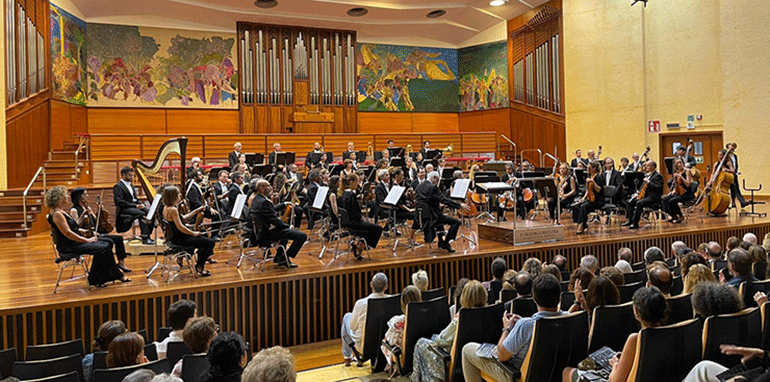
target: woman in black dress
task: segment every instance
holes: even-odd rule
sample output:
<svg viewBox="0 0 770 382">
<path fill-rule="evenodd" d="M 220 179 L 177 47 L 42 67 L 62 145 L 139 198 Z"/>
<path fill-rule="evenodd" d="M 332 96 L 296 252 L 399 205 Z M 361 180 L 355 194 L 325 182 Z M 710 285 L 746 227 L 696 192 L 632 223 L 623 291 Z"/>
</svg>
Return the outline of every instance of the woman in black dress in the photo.
<svg viewBox="0 0 770 382">
<path fill-rule="evenodd" d="M 98 231 L 97 222 L 97 217 L 86 202 L 87 190 L 83 187 L 77 187 L 70 194 L 72 205 L 70 212 L 70 216 L 77 221 L 80 229 L 79 233 L 88 235 L 89 228 L 94 233 Z M 125 260 L 127 255 L 122 235 L 99 234 L 99 239 L 112 242 L 114 250 L 118 260 L 118 266 L 122 272 L 127 273 L 133 271 L 125 266 Z M 105 219 L 102 215 L 101 219 Z"/>
<path fill-rule="evenodd" d="M 193 231 L 186 227 L 183 222 L 196 215 L 204 206 L 192 211 L 183 217 L 177 207 L 181 200 L 181 196 L 178 188 L 174 186 L 169 186 L 163 189 L 163 194 L 162 201 L 165 206 L 162 213 L 163 218 L 170 223 L 170 226 L 173 231 L 171 241 L 173 244 L 197 249 L 197 262 L 195 268 L 199 276 L 206 277 L 212 274 L 204 268 L 207 260 L 213 253 L 213 249 L 216 243 L 214 240 L 202 236 L 202 232 Z"/>
<path fill-rule="evenodd" d="M 560 208 L 563 210 L 569 208 L 574 201 L 577 194 L 577 185 L 574 176 L 570 174 L 570 169 L 567 163 L 562 162 L 559 167 L 558 178 L 558 193 L 560 200 Z M 548 207 L 551 220 L 556 220 L 556 212 L 557 202 L 555 198 L 548 197 Z"/>
<path fill-rule="evenodd" d="M 57 251 L 61 253 L 90 254 L 92 258 L 91 266 L 88 276 L 88 281 L 91 286 L 104 287 L 107 282 L 119 280 L 123 282 L 132 281 L 124 276 L 115 262 L 114 255 L 112 251 L 113 245 L 112 241 L 101 239 L 97 236 L 87 238 L 79 234 L 79 227 L 77 221 L 70 216 L 66 209 L 71 202 L 67 188 L 63 186 L 56 186 L 45 193 L 45 204 L 51 211 L 47 218 L 55 236 L 57 245 Z"/>
<path fill-rule="evenodd" d="M 376 248 L 382 234 L 383 230 L 381 226 L 370 223 L 364 221 L 358 199 L 357 192 L 359 179 L 357 174 L 354 173 L 344 178 L 340 188 L 340 196 L 338 201 L 339 207 L 343 208 L 347 211 L 348 217 L 348 224 L 343 226 L 354 235 L 364 238 L 368 248 Z M 354 248 L 354 255 L 360 259 L 360 248 Z"/>
</svg>

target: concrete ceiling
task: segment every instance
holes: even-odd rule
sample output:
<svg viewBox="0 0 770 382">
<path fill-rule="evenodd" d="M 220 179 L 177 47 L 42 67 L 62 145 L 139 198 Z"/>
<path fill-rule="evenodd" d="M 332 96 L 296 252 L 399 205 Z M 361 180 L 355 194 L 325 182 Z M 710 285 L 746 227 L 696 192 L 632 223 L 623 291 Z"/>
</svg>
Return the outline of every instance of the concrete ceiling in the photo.
<svg viewBox="0 0 770 382">
<path fill-rule="evenodd" d="M 71 0 L 88 22 L 168 27 L 203 30 L 235 32 L 236 21 L 248 21 L 262 23 L 356 30 L 360 41 L 418 42 L 432 46 L 455 46 L 483 32 L 546 2 L 548 0 L 510 0 L 503 6 L 494 7 L 489 5 L 489 0 L 468 0 L 464 1 L 440 0 L 377 0 L 363 1 L 341 0 L 279 0 L 276 8 L 262 9 L 255 6 L 252 0 Z M 363 17 L 350 17 L 346 13 L 350 8 L 365 7 L 370 11 Z M 426 17 L 427 13 L 440 9 L 445 10 L 446 14 L 440 18 L 430 19 Z"/>
</svg>

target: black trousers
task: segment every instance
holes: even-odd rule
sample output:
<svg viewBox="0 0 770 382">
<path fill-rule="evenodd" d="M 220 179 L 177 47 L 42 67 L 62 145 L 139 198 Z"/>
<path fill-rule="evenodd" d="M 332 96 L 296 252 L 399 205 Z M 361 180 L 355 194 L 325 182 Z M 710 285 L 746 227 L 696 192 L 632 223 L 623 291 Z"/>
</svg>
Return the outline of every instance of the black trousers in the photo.
<svg viewBox="0 0 770 382">
<path fill-rule="evenodd" d="M 150 238 L 152 234 L 153 228 L 152 224 L 147 222 L 142 218 L 146 216 L 146 211 L 134 208 L 121 209 L 121 214 L 116 218 L 118 221 L 123 219 L 132 221 L 138 219 L 140 227 L 141 232 L 141 236 L 146 239 Z"/>
<path fill-rule="evenodd" d="M 575 219 L 577 223 L 583 226 L 587 226 L 588 218 L 588 214 L 602 207 L 603 203 L 599 201 L 597 197 L 597 201 L 591 202 L 587 200 L 575 207 L 574 214 L 573 218 Z"/>
<path fill-rule="evenodd" d="M 116 257 L 117 255 L 118 260 L 124 260 L 127 256 L 123 239 L 122 235 L 112 235 L 100 234 L 99 237 L 100 240 L 104 239 L 106 241 L 110 241 L 113 245 L 114 250 Z"/>
<path fill-rule="evenodd" d="M 353 223 L 348 224 L 345 228 L 352 234 L 363 238 L 369 248 L 376 248 L 381 237 L 383 230 L 381 226 L 363 221 L 358 221 Z"/>
<path fill-rule="evenodd" d="M 171 240 L 174 244 L 186 247 L 197 249 L 197 261 L 196 266 L 199 268 L 203 268 L 208 258 L 213 254 L 213 250 L 216 243 L 215 241 L 209 238 L 201 236 L 199 237 L 186 235 L 178 240 Z"/>
<path fill-rule="evenodd" d="M 739 176 L 735 175 L 734 180 L 730 188 L 731 198 L 731 200 L 738 199 L 739 203 L 743 204 L 747 203 L 741 192 L 738 177 Z"/>
<path fill-rule="evenodd" d="M 434 226 L 436 230 L 443 230 L 445 224 L 450 226 L 450 227 L 443 241 L 452 241 L 456 239 L 457 233 L 459 229 L 461 222 L 460 220 L 447 216 L 443 214 L 439 214 L 438 218 Z"/>
<path fill-rule="evenodd" d="M 638 225 L 640 219 L 642 214 L 645 207 L 653 206 L 661 201 L 659 198 L 654 198 L 647 196 L 638 201 L 635 197 L 626 202 L 626 216 L 630 218 L 633 225 Z"/>
<path fill-rule="evenodd" d="M 59 252 L 67 252 L 81 254 L 88 254 L 92 255 L 91 265 L 88 276 L 88 281 L 90 285 L 98 285 L 113 281 L 122 279 L 123 275 L 117 266 L 112 252 L 113 242 L 105 238 L 100 237 L 98 241 L 94 243 L 79 243 L 68 248 L 60 249 Z"/>
<path fill-rule="evenodd" d="M 552 220 L 554 220 L 556 216 L 556 212 L 557 202 L 555 198 L 548 198 L 547 203 L 548 203 L 549 215 Z M 560 204 L 561 211 L 567 209 L 572 204 L 574 200 L 574 196 L 566 199 L 561 199 Z"/>
<path fill-rule="evenodd" d="M 291 239 L 292 243 L 286 250 L 286 255 L 291 258 L 295 258 L 307 239 L 307 235 L 302 231 L 286 228 L 275 229 L 275 228 L 268 231 L 268 236 L 272 240 L 278 240 L 285 248 Z"/>
<path fill-rule="evenodd" d="M 663 197 L 661 203 L 661 207 L 669 216 L 675 217 L 682 216 L 682 212 L 680 206 L 679 208 L 679 203 L 684 203 L 692 200 L 695 197 L 691 195 L 685 195 L 671 194 Z"/>
<path fill-rule="evenodd" d="M 413 222 L 411 228 L 414 229 L 418 229 L 419 227 L 418 220 L 415 212 L 411 212 L 399 209 L 396 213 L 396 218 L 397 222 L 408 221 L 412 220 L 411 221 Z"/>
</svg>

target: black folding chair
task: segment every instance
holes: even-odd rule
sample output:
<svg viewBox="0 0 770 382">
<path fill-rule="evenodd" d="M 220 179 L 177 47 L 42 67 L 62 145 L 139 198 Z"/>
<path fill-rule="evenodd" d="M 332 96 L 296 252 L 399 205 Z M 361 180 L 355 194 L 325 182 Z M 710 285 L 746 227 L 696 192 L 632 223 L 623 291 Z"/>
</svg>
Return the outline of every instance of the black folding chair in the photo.
<svg viewBox="0 0 770 382">
<path fill-rule="evenodd" d="M 52 359 L 71 355 L 78 354 L 83 358 L 83 344 L 82 339 L 77 339 L 75 340 L 51 344 L 37 345 L 29 345 L 26 350 L 26 360 L 28 361 Z"/>
<path fill-rule="evenodd" d="M 17 359 L 17 354 L 15 348 L 11 348 L 0 351 L 0 379 L 4 379 L 10 376 L 13 370 L 13 366 Z"/>
<path fill-rule="evenodd" d="M 147 363 L 137 365 L 106 369 L 94 369 L 92 376 L 92 381 L 97 382 L 122 382 L 125 377 L 135 371 L 141 369 L 146 369 L 151 370 L 157 374 L 166 373 L 171 373 L 171 366 L 167 357 L 159 360 Z"/>
<path fill-rule="evenodd" d="M 13 369 L 11 375 L 23 381 L 49 377 L 67 373 L 74 371 L 78 374 L 80 381 L 84 380 L 82 365 L 82 356 L 79 354 L 72 354 L 72 355 L 51 359 L 44 360 L 24 361 L 18 361 L 14 363 Z M 103 382 L 97 379 L 96 381 Z"/>
<path fill-rule="evenodd" d="M 181 341 L 171 341 L 173 342 L 168 342 L 167 347 L 166 357 L 171 365 L 175 365 L 184 356 L 192 353 L 187 344 Z"/>
<path fill-rule="evenodd" d="M 190 354 L 183 356 L 182 371 L 182 380 L 185 382 L 198 382 L 202 380 L 204 373 L 208 370 L 209 366 L 208 359 L 206 354 L 196 354 L 198 355 Z"/>
</svg>

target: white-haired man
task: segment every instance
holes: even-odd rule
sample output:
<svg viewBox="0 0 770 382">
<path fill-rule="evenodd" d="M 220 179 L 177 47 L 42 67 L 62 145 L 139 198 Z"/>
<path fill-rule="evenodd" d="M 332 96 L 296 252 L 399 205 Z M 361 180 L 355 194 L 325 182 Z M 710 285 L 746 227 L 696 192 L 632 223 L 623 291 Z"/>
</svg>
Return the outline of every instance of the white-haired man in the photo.
<svg viewBox="0 0 770 382">
<path fill-rule="evenodd" d="M 438 237 L 438 247 L 444 249 L 451 253 L 456 251 L 451 247 L 451 242 L 455 239 L 460 226 L 460 220 L 446 216 L 442 212 L 440 204 L 446 205 L 452 208 L 467 210 L 467 205 L 458 203 L 452 200 L 439 190 L 438 184 L 440 177 L 438 172 L 433 171 L 427 175 L 428 182 L 424 182 L 419 185 L 416 190 L 416 201 L 419 203 L 424 203 L 429 207 L 428 218 L 423 220 L 423 230 L 426 243 L 432 242 L 436 235 L 436 227 L 443 229 L 444 223 L 451 226 L 444 237 Z"/>
<path fill-rule="evenodd" d="M 346 367 L 349 366 L 355 352 L 360 354 L 363 348 L 364 330 L 366 323 L 368 304 L 369 299 L 387 297 L 386 292 L 388 285 L 388 280 L 386 275 L 381 272 L 377 272 L 373 277 L 370 283 L 372 293 L 369 295 L 356 301 L 352 312 L 346 313 L 343 317 L 341 330 L 342 346 L 342 351 Z"/>
<path fill-rule="evenodd" d="M 231 171 L 235 171 L 235 166 L 239 164 L 239 158 L 242 152 L 242 145 L 239 141 L 234 144 L 234 151 L 230 152 L 228 158 L 230 169 Z"/>
</svg>

